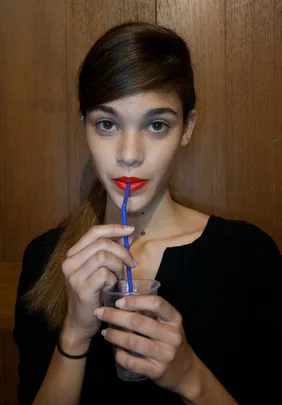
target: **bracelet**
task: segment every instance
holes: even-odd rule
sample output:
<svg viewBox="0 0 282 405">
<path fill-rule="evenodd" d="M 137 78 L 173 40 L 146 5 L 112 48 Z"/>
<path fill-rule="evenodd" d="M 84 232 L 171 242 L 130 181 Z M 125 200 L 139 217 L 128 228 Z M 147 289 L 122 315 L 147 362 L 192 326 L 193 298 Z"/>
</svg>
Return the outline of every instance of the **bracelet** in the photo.
<svg viewBox="0 0 282 405">
<path fill-rule="evenodd" d="M 89 348 L 84 354 L 78 355 L 71 355 L 63 351 L 63 350 L 60 344 L 60 332 L 58 335 L 56 344 L 57 348 L 61 355 L 70 359 L 79 359 L 87 357 L 89 350 Z"/>
</svg>

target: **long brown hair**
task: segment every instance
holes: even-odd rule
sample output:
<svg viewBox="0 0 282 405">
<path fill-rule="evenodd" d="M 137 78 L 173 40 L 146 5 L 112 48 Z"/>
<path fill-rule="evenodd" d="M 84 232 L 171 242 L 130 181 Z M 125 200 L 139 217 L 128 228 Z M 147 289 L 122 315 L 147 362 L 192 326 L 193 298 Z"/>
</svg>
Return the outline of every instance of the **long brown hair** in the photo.
<svg viewBox="0 0 282 405">
<path fill-rule="evenodd" d="M 181 100 L 183 108 L 183 124 L 186 125 L 190 112 L 195 106 L 196 99 L 194 85 L 194 80 L 190 54 L 187 44 L 177 33 L 167 28 L 145 22 L 129 22 L 114 27 L 109 30 L 96 41 L 89 51 L 80 67 L 78 74 L 78 91 L 80 114 L 85 117 L 88 111 L 99 104 L 109 102 L 136 93 L 147 91 L 175 91 Z M 103 224 L 106 205 L 106 193 L 98 177 L 87 199 L 69 218 L 64 220 L 58 225 L 64 228 L 57 245 L 51 255 L 42 275 L 32 288 L 20 298 L 30 312 L 39 311 L 43 313 L 51 327 L 58 327 L 62 326 L 67 310 L 67 295 L 65 279 L 61 270 L 61 266 L 66 257 L 68 250 L 95 224 Z M 177 196 L 170 187 L 173 200 L 177 200 Z"/>
</svg>

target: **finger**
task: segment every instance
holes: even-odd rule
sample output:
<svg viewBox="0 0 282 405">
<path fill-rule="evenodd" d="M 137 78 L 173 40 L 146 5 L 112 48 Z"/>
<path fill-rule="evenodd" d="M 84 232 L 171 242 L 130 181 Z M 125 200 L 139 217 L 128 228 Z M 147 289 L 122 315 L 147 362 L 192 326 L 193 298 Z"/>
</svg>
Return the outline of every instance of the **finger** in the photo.
<svg viewBox="0 0 282 405">
<path fill-rule="evenodd" d="M 126 236 L 131 234 L 133 232 L 134 228 L 130 230 L 126 230 L 125 226 L 118 224 L 109 224 L 107 225 L 99 225 L 91 227 L 82 237 L 68 252 L 67 257 L 69 257 L 75 254 L 91 243 L 95 242 L 97 240 L 102 237 L 108 237 L 106 238 L 117 237 L 121 237 L 122 235 Z"/>
<path fill-rule="evenodd" d="M 115 325 L 121 328 L 124 328 L 130 331 L 134 331 L 150 338 L 155 339 L 161 342 L 173 345 L 178 347 L 182 341 L 182 337 L 180 332 L 174 327 L 168 324 L 162 323 L 143 315 L 136 312 L 129 312 L 116 309 L 108 307 L 104 307 L 97 310 L 99 311 L 95 310 L 95 315 L 100 319 L 107 323 Z"/>
<path fill-rule="evenodd" d="M 104 267 L 114 273 L 117 279 L 122 279 L 124 274 L 124 265 L 121 259 L 108 252 L 100 251 L 89 258 L 86 263 L 80 268 L 73 273 L 69 278 L 76 283 L 81 283 L 86 281 L 90 277 L 99 269 Z"/>
<path fill-rule="evenodd" d="M 118 238 L 116 241 L 116 243 L 117 243 L 122 246 L 124 246 L 124 237 L 120 237 L 122 238 Z M 128 238 L 129 240 L 129 245 L 130 247 L 132 243 L 134 238 L 133 237 L 131 234 Z"/>
<path fill-rule="evenodd" d="M 125 297 L 115 303 L 120 308 L 129 311 L 150 311 L 154 313 L 157 317 L 166 322 L 174 324 L 178 326 L 182 324 L 182 318 L 178 311 L 170 304 L 160 296 L 138 295 L 140 296 L 131 296 Z"/>
<path fill-rule="evenodd" d="M 84 265 L 93 255 L 99 251 L 103 251 L 111 253 L 116 256 L 120 258 L 125 264 L 131 267 L 136 267 L 133 256 L 129 250 L 121 246 L 109 239 L 105 238 L 102 238 L 97 241 L 88 245 L 84 248 L 64 261 L 64 266 L 65 274 L 68 275 L 72 273 Z"/>
<path fill-rule="evenodd" d="M 114 273 L 105 268 L 101 268 L 103 269 L 100 269 L 90 277 L 87 281 L 88 286 L 91 288 L 93 287 L 91 286 L 95 286 L 95 291 L 93 291 L 94 293 L 98 291 L 99 291 L 106 286 L 112 286 L 116 284 L 117 280 L 117 279 Z"/>
<path fill-rule="evenodd" d="M 98 292 L 103 288 L 106 286 L 112 286 L 116 284 L 117 280 L 117 279 L 114 273 L 105 268 L 102 268 L 98 270 L 82 284 L 79 284 L 77 288 L 76 289 L 79 293 L 81 296 L 94 298 L 93 297 L 93 295 Z"/>
<path fill-rule="evenodd" d="M 118 349 L 116 353 L 116 360 L 118 364 L 127 369 L 131 371 L 148 377 L 153 380 L 159 378 L 164 373 L 165 369 L 165 364 L 146 358 L 137 357 L 132 355 L 128 353 L 122 349 Z"/>
<path fill-rule="evenodd" d="M 173 361 L 175 356 L 175 348 L 167 344 L 160 342 L 155 341 L 139 335 L 130 332 L 126 332 L 115 329 L 109 328 L 105 330 L 104 329 L 103 334 L 104 338 L 109 342 L 124 349 L 126 349 L 139 354 L 143 356 L 151 358 L 160 361 L 168 363 Z"/>
</svg>

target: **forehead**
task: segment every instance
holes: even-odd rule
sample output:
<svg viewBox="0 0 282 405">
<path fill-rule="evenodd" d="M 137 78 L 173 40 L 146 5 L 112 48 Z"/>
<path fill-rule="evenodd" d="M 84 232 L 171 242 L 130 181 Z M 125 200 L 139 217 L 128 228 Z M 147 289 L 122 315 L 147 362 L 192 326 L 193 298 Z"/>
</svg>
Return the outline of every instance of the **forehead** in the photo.
<svg viewBox="0 0 282 405">
<path fill-rule="evenodd" d="M 121 111 L 126 110 L 126 111 L 133 110 L 140 113 L 149 109 L 149 108 L 170 107 L 177 110 L 181 110 L 182 106 L 179 98 L 177 94 L 172 92 L 154 91 L 147 91 L 149 92 L 140 93 L 124 97 L 105 104 Z M 135 109 L 138 107 L 138 110 Z"/>
</svg>

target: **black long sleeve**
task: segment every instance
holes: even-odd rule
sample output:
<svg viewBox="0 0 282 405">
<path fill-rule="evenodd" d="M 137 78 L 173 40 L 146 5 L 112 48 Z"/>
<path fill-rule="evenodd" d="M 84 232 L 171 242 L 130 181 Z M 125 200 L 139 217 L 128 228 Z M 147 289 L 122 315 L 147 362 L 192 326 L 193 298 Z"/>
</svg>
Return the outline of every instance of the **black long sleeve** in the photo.
<svg viewBox="0 0 282 405">
<path fill-rule="evenodd" d="M 240 405 L 275 404 L 279 402 L 281 387 L 281 346 L 282 337 L 280 325 L 281 313 L 281 304 L 280 279 L 282 267 L 282 260 L 279 250 L 271 237 L 257 227 L 241 221 L 231 221 L 212 216 L 202 236 L 191 244 L 166 248 L 156 278 L 161 284 L 159 294 L 175 307 L 182 315 L 184 328 L 187 340 L 197 355 L 212 372 Z M 93 342 L 93 353 L 87 360 L 81 396 L 81 405 L 96 405 L 108 403 L 139 404 L 183 404 L 177 395 L 156 386 L 152 381 L 148 380 L 137 383 L 127 383 L 119 379 L 116 374 L 111 345 L 99 335 Z M 14 339 L 19 349 L 20 356 L 19 371 L 19 405 L 30 405 L 38 392 L 49 365 L 55 345 L 55 332 L 50 330 L 40 314 L 28 314 L 25 308 L 16 303 Z M 31 241 L 24 254 L 22 270 L 18 290 L 18 296 L 27 291 L 40 276 L 59 238 L 60 230 L 54 229 Z"/>
<path fill-rule="evenodd" d="M 50 362 L 55 347 L 56 335 L 56 331 L 49 329 L 42 315 L 38 313 L 29 314 L 24 306 L 17 301 L 15 308 L 15 327 L 13 333 L 14 340 L 19 350 L 19 357 L 20 359 L 18 367 L 19 375 L 19 382 L 18 401 L 19 405 L 31 405 L 43 381 Z M 30 289 L 39 278 L 43 272 L 48 259 L 56 244 L 61 231 L 59 228 L 51 230 L 35 239 L 26 247 L 23 257 L 22 264 L 22 269 L 18 286 L 17 297 L 19 297 Z"/>
</svg>

